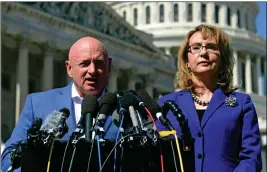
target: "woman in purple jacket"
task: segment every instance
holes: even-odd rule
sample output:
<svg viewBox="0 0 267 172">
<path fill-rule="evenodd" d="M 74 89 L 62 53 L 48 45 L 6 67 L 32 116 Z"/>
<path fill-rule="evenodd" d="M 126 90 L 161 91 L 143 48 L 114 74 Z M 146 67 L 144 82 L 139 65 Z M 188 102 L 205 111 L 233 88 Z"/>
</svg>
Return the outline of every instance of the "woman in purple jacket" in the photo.
<svg viewBox="0 0 267 172">
<path fill-rule="evenodd" d="M 176 89 L 181 89 L 181 91 L 175 92 L 164 96 L 158 101 L 161 106 L 168 100 L 172 100 L 178 105 L 188 121 L 188 126 L 193 139 L 194 157 L 195 172 L 260 172 L 262 167 L 261 152 L 261 145 L 259 129 L 256 111 L 250 96 L 244 93 L 234 92 L 239 88 L 232 85 L 234 58 L 230 47 L 229 36 L 216 27 L 205 25 L 200 25 L 186 35 L 183 43 L 180 48 L 178 55 L 178 71 L 176 75 L 174 83 Z M 181 128 L 176 118 L 170 110 L 167 115 L 168 118 L 180 137 Z M 158 120 L 157 122 L 159 130 L 168 130 Z"/>
</svg>

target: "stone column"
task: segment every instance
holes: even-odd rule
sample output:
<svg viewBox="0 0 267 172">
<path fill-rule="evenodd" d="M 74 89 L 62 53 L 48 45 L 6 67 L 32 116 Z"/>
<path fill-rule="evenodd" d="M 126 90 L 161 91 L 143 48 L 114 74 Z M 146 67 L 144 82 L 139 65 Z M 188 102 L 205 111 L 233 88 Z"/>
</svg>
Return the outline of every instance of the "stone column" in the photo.
<svg viewBox="0 0 267 172">
<path fill-rule="evenodd" d="M 159 7 L 157 3 L 158 2 L 151 2 L 150 11 L 151 9 L 151 15 L 150 13 L 151 20 L 151 24 L 155 24 L 159 23 Z"/>
<path fill-rule="evenodd" d="M 173 12 L 174 14 L 173 6 L 172 2 L 164 2 L 163 6 L 164 4 L 164 14 L 165 12 L 164 19 L 164 23 L 172 23 L 173 21 Z"/>
<path fill-rule="evenodd" d="M 244 9 L 240 9 L 240 24 L 242 29 L 245 29 L 246 27 L 246 25 L 245 25 L 247 21 L 246 21 L 245 17 L 245 13 Z"/>
<path fill-rule="evenodd" d="M 206 11 L 207 15 L 207 23 L 210 24 L 214 24 L 215 22 L 215 3 L 213 2 L 208 2 L 207 5 L 207 13 Z"/>
<path fill-rule="evenodd" d="M 28 41 L 26 38 L 22 38 L 24 39 L 20 42 L 19 49 L 19 54 L 17 66 L 17 71 L 16 90 L 16 111 L 15 122 L 17 122 L 22 109 L 24 106 L 25 101 L 29 91 L 28 89 L 29 73 L 28 68 L 29 70 L 29 58 Z"/>
<path fill-rule="evenodd" d="M 138 12 L 138 23 L 137 21 L 138 25 L 139 26 L 143 26 L 145 23 L 146 18 L 145 14 L 146 16 L 145 12 L 145 8 L 143 4 L 141 3 L 140 4 L 139 3 L 137 8 Z"/>
<path fill-rule="evenodd" d="M 53 57 L 53 52 L 52 54 L 51 49 L 47 48 L 45 53 L 44 60 L 43 76 L 42 89 L 44 91 L 49 90 L 53 88 L 53 64 L 54 66 Z"/>
<path fill-rule="evenodd" d="M 245 77 L 246 75 L 245 79 L 246 77 L 245 83 L 246 87 L 246 91 L 248 94 L 252 93 L 252 81 L 251 76 L 252 78 L 251 71 L 251 59 L 249 54 L 246 55 L 245 71 Z"/>
<path fill-rule="evenodd" d="M 129 5 L 126 10 L 126 19 L 128 22 L 129 23 L 132 25 L 133 25 L 133 10 Z"/>
<path fill-rule="evenodd" d="M 239 63 L 238 58 L 238 54 L 236 50 L 234 50 L 233 53 L 233 55 L 235 59 L 235 63 L 233 69 L 233 84 L 234 86 L 239 85 L 239 80 L 238 82 L 239 76 L 239 71 L 238 73 L 239 64 L 238 66 Z"/>
<path fill-rule="evenodd" d="M 179 16 L 178 19 L 179 17 L 179 22 L 182 23 L 187 23 L 187 17 L 186 19 L 187 14 L 186 16 L 187 6 L 187 2 L 179 2 L 178 7 L 179 5 L 178 9 L 179 8 L 178 12 Z"/>
<path fill-rule="evenodd" d="M 222 26 L 226 26 L 227 22 L 227 6 L 223 4 L 220 6 L 219 15 L 219 24 Z"/>
<path fill-rule="evenodd" d="M 256 70 L 257 80 L 258 82 L 257 81 L 258 87 L 258 94 L 261 96 L 263 96 L 262 80 L 261 67 L 261 57 L 259 57 L 261 56 L 257 57 L 256 66 Z"/>
<path fill-rule="evenodd" d="M 117 89 L 117 84 L 118 72 L 115 68 L 114 71 L 112 68 L 112 70 L 109 77 L 108 90 L 110 92 L 115 92 Z"/>
<path fill-rule="evenodd" d="M 193 11 L 192 9 L 193 13 L 193 22 L 196 23 L 201 23 L 201 15 L 202 17 L 201 8 L 201 2 L 194 2 L 192 3 L 193 7 L 192 5 Z"/>
<path fill-rule="evenodd" d="M 231 9 L 232 14 L 231 19 L 231 24 L 233 28 L 237 28 L 238 24 L 237 9 L 234 7 L 232 8 Z"/>
</svg>

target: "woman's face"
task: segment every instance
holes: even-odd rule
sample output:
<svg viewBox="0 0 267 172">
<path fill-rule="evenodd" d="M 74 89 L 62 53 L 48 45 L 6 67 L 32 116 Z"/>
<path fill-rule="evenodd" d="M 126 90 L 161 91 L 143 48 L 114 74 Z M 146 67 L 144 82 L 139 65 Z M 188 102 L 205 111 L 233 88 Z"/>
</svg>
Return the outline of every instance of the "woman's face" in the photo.
<svg viewBox="0 0 267 172">
<path fill-rule="evenodd" d="M 188 60 L 187 64 L 190 69 L 195 76 L 217 76 L 218 71 L 219 71 L 221 61 L 220 54 L 221 56 L 220 51 L 217 43 L 215 37 L 208 37 L 204 39 L 201 32 L 196 32 L 190 37 L 189 42 Z"/>
</svg>

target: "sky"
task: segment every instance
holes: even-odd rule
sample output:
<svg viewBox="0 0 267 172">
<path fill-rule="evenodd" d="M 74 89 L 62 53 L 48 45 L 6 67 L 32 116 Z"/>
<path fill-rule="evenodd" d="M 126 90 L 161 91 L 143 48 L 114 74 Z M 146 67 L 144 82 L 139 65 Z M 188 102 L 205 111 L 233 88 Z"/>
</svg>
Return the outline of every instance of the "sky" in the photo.
<svg viewBox="0 0 267 172">
<path fill-rule="evenodd" d="M 256 19 L 256 23 L 257 33 L 261 36 L 265 38 L 266 38 L 266 2 L 257 2 L 259 7 L 259 11 L 257 16 Z"/>
</svg>

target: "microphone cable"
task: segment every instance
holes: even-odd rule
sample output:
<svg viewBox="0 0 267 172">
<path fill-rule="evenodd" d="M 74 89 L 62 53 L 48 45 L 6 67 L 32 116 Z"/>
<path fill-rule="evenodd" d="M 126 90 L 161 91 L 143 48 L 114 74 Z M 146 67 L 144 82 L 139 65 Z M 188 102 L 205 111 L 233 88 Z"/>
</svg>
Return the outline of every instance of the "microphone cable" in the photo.
<svg viewBox="0 0 267 172">
<path fill-rule="evenodd" d="M 71 159 L 68 172 L 70 172 L 72 167 L 74 156 L 76 152 L 76 146 L 75 144 L 74 148 Z"/>
<path fill-rule="evenodd" d="M 102 166 L 101 163 L 101 153 L 100 146 L 99 135 L 94 136 L 96 137 L 97 144 L 98 156 L 99 164 L 99 168 L 100 170 Z"/>
<path fill-rule="evenodd" d="M 104 167 L 112 153 L 119 144 L 119 143 L 125 139 L 126 138 L 131 136 L 138 135 L 138 133 L 132 133 L 134 134 L 130 134 L 123 137 L 116 143 L 108 155 L 103 164 L 102 167 L 99 172 L 102 172 Z"/>
<path fill-rule="evenodd" d="M 121 147 L 121 155 L 120 159 L 121 157 L 120 161 L 122 161 L 123 157 L 124 149 L 124 147 Z M 122 164 L 120 167 L 120 172 L 122 172 Z"/>
<path fill-rule="evenodd" d="M 142 131 L 144 129 L 144 125 L 139 112 L 136 110 L 135 112 L 137 115 Z"/>
<path fill-rule="evenodd" d="M 67 150 L 68 146 L 70 142 L 70 140 L 68 140 L 68 141 L 65 148 L 63 156 L 62 164 L 61 165 L 61 172 L 63 172 L 64 162 Z"/>
<path fill-rule="evenodd" d="M 46 171 L 49 172 L 50 168 L 52 154 L 54 146 L 54 142 L 57 137 L 59 136 L 60 132 L 58 132 L 54 135 L 56 136 L 53 138 L 51 146 L 48 160 L 47 169 Z"/>
<path fill-rule="evenodd" d="M 160 159 L 161 167 L 161 171 L 164 172 L 164 160 L 162 150 L 162 145 L 159 139 L 160 149 Z M 150 111 L 149 111 L 147 107 L 144 107 L 146 111 L 151 119 L 154 125 L 154 127 L 158 132 L 158 129 L 156 125 L 155 121 Z"/>
<path fill-rule="evenodd" d="M 174 163 L 175 168 L 176 172 L 178 172 L 176 161 L 176 157 L 174 151 L 174 147 L 172 141 L 170 141 L 172 150 L 173 157 Z"/>
<path fill-rule="evenodd" d="M 94 145 L 94 141 L 96 136 L 95 134 L 92 140 L 92 143 L 89 156 L 87 167 L 87 172 L 89 171 L 90 163 L 93 150 Z"/>
<path fill-rule="evenodd" d="M 159 132 L 160 136 L 164 136 L 162 137 L 167 136 L 168 136 L 172 134 L 173 135 L 174 135 L 177 148 L 178 152 L 178 155 L 180 163 L 181 172 L 184 172 L 183 164 L 182 159 L 181 152 L 180 150 L 178 138 L 176 132 L 177 134 L 176 130 L 172 130 L 170 131 L 163 131 Z"/>
<path fill-rule="evenodd" d="M 115 141 L 115 145 L 117 145 L 118 139 L 120 135 L 121 131 L 121 129 L 123 122 L 124 118 L 124 114 L 123 111 L 119 114 L 121 115 L 121 119 L 118 132 L 117 133 L 116 140 Z M 114 154 L 114 172 L 116 172 L 116 161 L 117 151 L 117 147 L 115 147 Z"/>
</svg>

